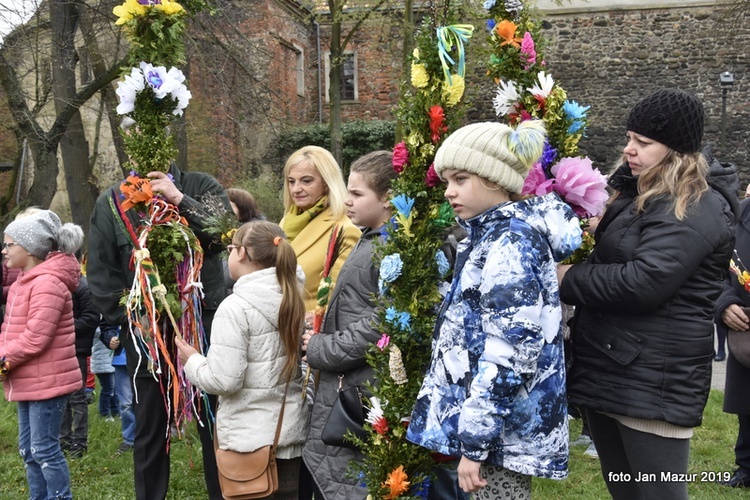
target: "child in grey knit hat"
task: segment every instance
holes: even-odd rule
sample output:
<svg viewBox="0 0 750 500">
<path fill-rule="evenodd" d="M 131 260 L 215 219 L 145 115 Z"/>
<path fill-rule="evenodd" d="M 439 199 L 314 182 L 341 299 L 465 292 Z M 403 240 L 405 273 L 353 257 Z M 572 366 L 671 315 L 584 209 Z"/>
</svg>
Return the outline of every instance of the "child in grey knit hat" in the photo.
<svg viewBox="0 0 750 500">
<path fill-rule="evenodd" d="M 5 317 L 0 334 L 0 360 L 2 368 L 0 375 L 7 400 L 18 402 L 19 450 L 26 469 L 30 498 L 72 498 L 69 470 L 60 446 L 59 435 L 64 410 L 70 394 L 82 387 L 81 371 L 76 356 L 72 293 L 79 285 L 80 265 L 73 254 L 83 243 L 83 231 L 78 225 L 62 224 L 55 212 L 42 210 L 11 222 L 5 229 L 2 253 L 10 268 L 19 268 L 22 272 L 9 289 Z"/>
</svg>

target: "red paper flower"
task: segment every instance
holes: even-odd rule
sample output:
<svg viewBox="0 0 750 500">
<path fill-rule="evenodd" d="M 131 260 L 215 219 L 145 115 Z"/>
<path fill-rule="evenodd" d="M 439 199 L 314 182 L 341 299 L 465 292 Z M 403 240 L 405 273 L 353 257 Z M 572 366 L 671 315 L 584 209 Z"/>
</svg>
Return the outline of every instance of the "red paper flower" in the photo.
<svg viewBox="0 0 750 500">
<path fill-rule="evenodd" d="M 379 435 L 384 436 L 389 429 L 387 422 L 388 421 L 382 416 L 375 419 L 374 423 L 372 423 L 373 430 L 375 430 Z"/>
<path fill-rule="evenodd" d="M 445 124 L 445 114 L 443 108 L 439 104 L 431 107 L 428 113 L 430 120 L 431 141 L 436 144 L 440 139 L 441 135 L 448 131 L 448 128 Z"/>
<path fill-rule="evenodd" d="M 429 167 L 426 174 L 425 182 L 427 186 L 432 188 L 438 186 L 442 182 L 440 178 L 436 172 L 434 166 L 433 162 Z"/>
<path fill-rule="evenodd" d="M 406 145 L 404 141 L 402 141 L 394 147 L 393 155 L 392 160 L 392 164 L 394 169 L 397 173 L 401 173 L 408 162 L 409 157 L 409 153 Z"/>
</svg>

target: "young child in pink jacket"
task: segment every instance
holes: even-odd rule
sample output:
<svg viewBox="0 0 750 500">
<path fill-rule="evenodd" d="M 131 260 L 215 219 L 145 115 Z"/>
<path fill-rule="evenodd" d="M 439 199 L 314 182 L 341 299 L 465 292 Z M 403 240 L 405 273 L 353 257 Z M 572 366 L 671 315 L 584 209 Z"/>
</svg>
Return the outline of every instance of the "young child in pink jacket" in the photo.
<svg viewBox="0 0 750 500">
<path fill-rule="evenodd" d="M 2 254 L 9 268 L 22 271 L 8 293 L 5 318 L 0 336 L 0 360 L 2 364 L 2 379 L 6 400 L 18 402 L 19 448 L 26 467 L 30 498 L 72 499 L 69 470 L 59 442 L 60 425 L 68 396 L 82 386 L 81 374 L 76 357 L 72 294 L 79 282 L 80 266 L 72 252 L 82 244 L 83 230 L 75 224 L 62 225 L 58 215 L 48 210 L 44 210 L 12 222 L 5 228 Z"/>
</svg>

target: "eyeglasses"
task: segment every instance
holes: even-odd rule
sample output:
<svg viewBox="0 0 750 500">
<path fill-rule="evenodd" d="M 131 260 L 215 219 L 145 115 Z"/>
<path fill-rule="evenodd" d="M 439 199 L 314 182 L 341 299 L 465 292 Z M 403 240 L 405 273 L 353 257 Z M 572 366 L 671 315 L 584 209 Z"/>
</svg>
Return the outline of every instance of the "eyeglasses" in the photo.
<svg viewBox="0 0 750 500">
<path fill-rule="evenodd" d="M 3 242 L 2 247 L 3 250 L 6 250 L 18 244 L 19 243 L 13 242 Z"/>
<path fill-rule="evenodd" d="M 240 247 L 242 245 L 228 244 L 227 247 L 228 253 L 231 253 L 232 250 Z"/>
</svg>

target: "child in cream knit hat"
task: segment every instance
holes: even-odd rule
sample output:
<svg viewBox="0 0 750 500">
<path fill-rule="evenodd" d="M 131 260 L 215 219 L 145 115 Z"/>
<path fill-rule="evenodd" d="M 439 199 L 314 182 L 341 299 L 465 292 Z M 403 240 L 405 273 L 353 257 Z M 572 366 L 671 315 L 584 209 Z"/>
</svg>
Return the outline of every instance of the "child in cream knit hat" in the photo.
<svg viewBox="0 0 750 500">
<path fill-rule="evenodd" d="M 435 170 L 447 183 L 445 194 L 468 236 L 459 245 L 453 281 L 437 320 L 432 359 L 413 412 L 407 436 L 414 443 L 455 458 L 461 490 L 475 493 L 475 498 L 529 498 L 531 476 L 558 479 L 566 478 L 568 454 L 566 386 L 556 262 L 567 257 L 581 244 L 581 229 L 573 211 L 554 194 L 521 200 L 519 195 L 531 166 L 541 156 L 546 135 L 542 122 L 529 120 L 514 128 L 498 123 L 478 123 L 458 129 L 440 146 L 435 159 Z"/>
</svg>

